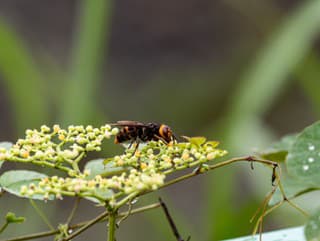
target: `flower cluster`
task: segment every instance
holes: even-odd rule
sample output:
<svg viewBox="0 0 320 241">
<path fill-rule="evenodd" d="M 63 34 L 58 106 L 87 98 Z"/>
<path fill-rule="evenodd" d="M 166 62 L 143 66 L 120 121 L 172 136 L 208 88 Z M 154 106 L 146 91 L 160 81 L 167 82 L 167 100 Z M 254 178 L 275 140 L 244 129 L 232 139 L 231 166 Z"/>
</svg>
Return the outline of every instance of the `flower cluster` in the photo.
<svg viewBox="0 0 320 241">
<path fill-rule="evenodd" d="M 228 151 L 217 149 L 218 142 L 208 141 L 207 143 L 204 138 L 200 143 L 194 143 L 191 137 L 188 142 L 172 143 L 168 146 L 159 140 L 158 142 L 152 141 L 150 142 L 139 150 L 133 151 L 129 149 L 124 155 L 116 156 L 112 159 L 115 162 L 116 166 L 127 166 L 134 167 L 143 172 L 148 172 L 154 170 L 167 174 L 172 172 L 201 164 L 223 156 L 227 154 Z"/>
<path fill-rule="evenodd" d="M 20 195 L 31 198 L 36 198 L 44 200 L 60 199 L 64 196 L 76 196 L 94 199 L 100 202 L 116 203 L 118 199 L 131 194 L 139 194 L 149 191 L 155 190 L 164 185 L 165 178 L 170 174 L 176 171 L 191 167 L 206 167 L 202 164 L 223 156 L 228 152 L 224 150 L 217 149 L 218 142 L 206 141 L 205 137 L 184 137 L 186 142 L 173 142 L 166 144 L 161 141 L 150 141 L 146 143 L 140 143 L 138 150 L 134 144 L 125 150 L 124 154 L 112 157 L 100 162 L 94 161 L 87 163 L 84 170 L 80 171 L 78 163 L 88 151 L 100 151 L 102 141 L 116 135 L 119 130 L 108 125 L 98 128 L 79 126 L 69 126 L 66 130 L 55 124 L 52 128 L 43 125 L 39 130 L 27 130 L 25 139 L 20 139 L 9 149 L 0 148 L 0 160 L 21 162 L 25 162 L 59 169 L 67 173 L 67 177 L 52 176 L 43 178 L 44 174 L 40 177 L 21 184 Z"/>
<path fill-rule="evenodd" d="M 135 169 L 133 169 L 128 172 L 125 172 L 118 176 L 113 176 L 110 178 L 104 178 L 97 174 L 94 178 L 89 180 L 82 178 L 64 178 L 56 176 L 43 178 L 40 182 L 21 186 L 20 192 L 21 196 L 34 197 L 37 195 L 41 195 L 42 199 L 47 200 L 55 198 L 62 199 L 63 195 L 68 196 L 75 196 L 95 198 L 100 201 L 108 201 L 113 200 L 116 194 L 122 194 L 126 195 L 135 192 L 141 192 L 147 190 L 155 190 L 164 183 L 165 175 L 155 172 L 145 173 L 139 172 Z"/>
<path fill-rule="evenodd" d="M 39 194 L 46 200 L 55 198 L 60 199 L 64 196 L 76 196 L 94 198 L 102 202 L 115 203 L 117 198 L 134 193 L 140 193 L 157 189 L 163 185 L 167 175 L 175 171 L 199 165 L 224 155 L 228 152 L 216 148 L 218 142 L 206 142 L 205 139 L 201 139 L 200 143 L 191 138 L 187 142 L 166 144 L 160 141 L 151 141 L 144 145 L 141 149 L 137 150 L 133 147 L 125 150 L 125 154 L 107 159 L 105 162 L 106 173 L 109 169 L 122 167 L 121 171 L 115 175 L 104 176 L 102 171 L 90 180 L 91 169 L 85 169 L 82 174 L 75 177 L 70 177 L 64 178 L 55 176 L 43 178 L 40 182 L 32 183 L 27 186 L 22 186 L 20 192 L 21 196 L 34 197 Z"/>
<path fill-rule="evenodd" d="M 25 139 L 20 139 L 12 146 L 10 150 L 6 150 L 5 148 L 0 148 L 0 160 L 10 161 L 31 162 L 34 164 L 45 165 L 50 164 L 58 165 L 62 163 L 66 164 L 67 163 L 71 164 L 78 158 L 82 158 L 85 153 L 91 151 L 100 151 L 102 142 L 105 138 L 109 138 L 118 133 L 118 129 L 114 128 L 112 129 L 110 125 L 105 125 L 99 128 L 94 128 L 91 126 L 69 126 L 67 130 L 63 129 L 58 125 L 55 125 L 51 128 L 43 124 L 39 130 L 26 130 L 26 135 Z"/>
</svg>

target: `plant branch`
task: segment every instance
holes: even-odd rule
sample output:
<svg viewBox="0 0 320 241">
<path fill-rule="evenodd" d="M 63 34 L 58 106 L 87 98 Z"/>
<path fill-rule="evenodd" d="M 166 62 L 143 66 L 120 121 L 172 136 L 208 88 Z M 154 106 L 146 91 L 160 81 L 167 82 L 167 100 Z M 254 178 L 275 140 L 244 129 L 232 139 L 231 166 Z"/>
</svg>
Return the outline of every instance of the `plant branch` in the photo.
<svg viewBox="0 0 320 241">
<path fill-rule="evenodd" d="M 185 175 L 179 177 L 174 179 L 167 182 L 159 188 L 163 188 L 168 186 L 179 182 L 197 175 L 202 174 L 207 171 L 212 170 L 228 165 L 232 163 L 245 161 L 248 162 L 256 162 L 264 164 L 271 166 L 279 166 L 278 163 L 273 161 L 261 159 L 255 157 L 249 156 L 245 156 L 243 157 L 231 158 L 231 159 L 224 161 L 211 165 L 209 165 L 205 168 L 201 169 L 201 166 L 194 171 Z M 142 193 L 144 194 L 149 192 L 151 191 L 149 191 Z"/>
<path fill-rule="evenodd" d="M 121 200 L 115 205 L 114 209 L 118 209 L 119 208 L 127 203 L 132 200 L 139 195 L 139 192 L 134 192 L 132 193 Z"/>
<path fill-rule="evenodd" d="M 31 240 L 44 237 L 51 236 L 59 233 L 61 231 L 58 229 L 51 231 L 46 231 L 18 237 L 4 240 L 0 240 L 1 241 L 14 241 Z M 146 206 L 134 209 L 129 213 L 131 214 L 135 214 L 143 212 L 149 210 L 154 209 L 159 207 L 160 205 L 159 203 L 155 203 Z M 83 227 L 84 226 L 92 220 L 90 220 L 88 221 L 81 222 L 73 225 L 70 225 L 70 229 L 74 229 Z M 118 217 L 123 217 L 128 215 L 128 212 L 123 212 L 119 214 Z M 106 216 L 105 218 L 99 221 L 100 222 L 104 222 L 108 220 Z"/>
<path fill-rule="evenodd" d="M 35 210 L 37 213 L 46 224 L 52 232 L 54 229 L 54 228 L 44 213 L 32 199 L 29 199 L 32 206 Z"/>
<path fill-rule="evenodd" d="M 69 236 L 61 240 L 62 241 L 66 241 L 70 240 L 78 235 L 95 224 L 96 223 L 102 220 L 108 216 L 109 216 L 110 212 L 107 210 L 99 215 L 95 218 L 91 220 L 82 227 L 78 229 L 78 230 L 74 232 Z M 113 208 L 115 210 L 122 206 L 126 203 L 131 200 L 135 197 L 137 196 L 138 192 L 135 192 L 131 194 L 124 198 L 116 204 Z"/>
<path fill-rule="evenodd" d="M 102 220 L 109 215 L 109 211 L 105 211 L 93 219 L 89 221 L 76 231 L 71 234 L 71 235 L 60 240 L 58 241 L 66 241 L 70 240 L 78 235 L 95 224 L 100 221 Z"/>
<path fill-rule="evenodd" d="M 114 241 L 115 239 L 116 222 L 117 214 L 117 210 L 113 210 L 115 211 L 110 212 L 108 222 L 108 239 L 106 240 L 110 241 Z"/>
<path fill-rule="evenodd" d="M 80 198 L 76 198 L 73 208 L 67 220 L 66 224 L 69 226 L 69 224 L 70 224 L 72 220 L 79 205 L 81 199 Z"/>
<path fill-rule="evenodd" d="M 33 160 L 30 158 L 27 159 L 16 157 L 13 158 L 6 161 L 9 161 L 14 162 L 27 163 L 31 163 L 37 165 L 43 166 L 47 166 L 47 167 L 60 170 L 68 173 L 71 169 L 62 165 L 57 165 L 54 163 L 48 162 L 50 161 L 45 161 Z"/>
<path fill-rule="evenodd" d="M 268 165 L 274 168 L 279 167 L 278 163 L 272 161 L 260 159 L 255 157 L 249 156 L 234 158 L 211 165 L 205 167 L 201 165 L 191 173 L 184 175 L 174 179 L 167 182 L 159 188 L 163 188 L 176 183 L 211 170 L 216 169 L 228 165 L 232 163 L 243 161 L 251 162 L 256 162 Z M 107 210 L 96 217 L 88 221 L 77 224 L 69 227 L 73 229 L 78 227 L 79 229 L 66 238 L 59 240 L 62 241 L 66 241 L 70 240 L 78 235 L 98 222 L 102 221 L 106 221 L 110 213 Z M 59 230 L 53 230 L 51 231 L 45 232 L 27 236 L 6 240 L 7 241 L 12 241 L 25 240 L 40 237 L 53 235 L 59 232 Z M 113 210 L 116 210 L 137 196 L 145 194 L 152 191 L 147 191 L 142 193 L 135 192 L 129 195 L 118 202 L 116 204 L 113 208 Z M 274 192 L 280 181 L 280 177 L 277 177 L 277 182 L 272 191 L 267 195 L 266 199 L 263 204 L 263 215 L 269 213 L 269 210 L 265 211 L 267 201 Z M 155 205 L 143 207 L 139 209 L 132 210 L 131 214 L 144 211 L 148 209 L 154 208 L 159 206 L 159 204 L 153 204 Z M 128 211 L 126 213 L 115 216 L 117 217 L 128 215 Z M 109 240 L 115 234 L 109 234 Z M 259 217 L 258 223 L 262 223 Z"/>
<path fill-rule="evenodd" d="M 7 221 L 0 229 L 0 234 L 6 229 L 9 224 Z"/>
<path fill-rule="evenodd" d="M 46 237 L 55 235 L 59 233 L 61 231 L 57 229 L 56 230 L 50 231 L 39 232 L 37 233 L 26 235 L 21 236 L 13 238 L 6 239 L 0 240 L 3 241 L 18 241 L 31 240 Z"/>
</svg>

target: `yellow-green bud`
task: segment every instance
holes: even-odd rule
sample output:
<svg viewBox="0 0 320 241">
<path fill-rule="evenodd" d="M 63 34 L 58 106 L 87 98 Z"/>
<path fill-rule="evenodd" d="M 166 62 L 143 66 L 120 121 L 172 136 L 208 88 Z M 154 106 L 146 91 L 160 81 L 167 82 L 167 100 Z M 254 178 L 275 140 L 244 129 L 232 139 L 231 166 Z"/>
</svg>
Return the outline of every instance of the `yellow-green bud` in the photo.
<svg viewBox="0 0 320 241">
<path fill-rule="evenodd" d="M 117 128 L 113 128 L 111 131 L 112 135 L 117 135 L 119 133 L 119 129 Z"/>
<path fill-rule="evenodd" d="M 46 133 L 46 132 L 50 132 L 50 128 L 47 126 L 46 125 L 42 125 L 40 128 L 41 130 L 41 132 Z"/>
</svg>

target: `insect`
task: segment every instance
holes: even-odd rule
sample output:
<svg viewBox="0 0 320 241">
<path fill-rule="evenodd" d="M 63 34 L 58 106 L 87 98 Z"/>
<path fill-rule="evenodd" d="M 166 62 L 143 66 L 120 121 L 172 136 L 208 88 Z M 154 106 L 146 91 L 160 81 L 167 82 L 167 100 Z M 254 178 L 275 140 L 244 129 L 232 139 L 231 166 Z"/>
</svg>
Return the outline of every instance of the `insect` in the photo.
<svg viewBox="0 0 320 241">
<path fill-rule="evenodd" d="M 169 144 L 171 141 L 175 141 L 176 139 L 170 127 L 164 124 L 159 124 L 151 122 L 149 123 L 143 123 L 135 121 L 124 120 L 122 121 L 118 121 L 115 123 L 110 124 L 112 125 L 121 127 L 120 131 L 115 137 L 114 143 L 118 144 L 128 142 L 130 142 L 129 148 L 134 143 L 136 143 L 136 150 L 140 142 L 146 142 L 154 140 L 156 141 L 159 140 L 163 141 L 165 144 Z"/>
</svg>

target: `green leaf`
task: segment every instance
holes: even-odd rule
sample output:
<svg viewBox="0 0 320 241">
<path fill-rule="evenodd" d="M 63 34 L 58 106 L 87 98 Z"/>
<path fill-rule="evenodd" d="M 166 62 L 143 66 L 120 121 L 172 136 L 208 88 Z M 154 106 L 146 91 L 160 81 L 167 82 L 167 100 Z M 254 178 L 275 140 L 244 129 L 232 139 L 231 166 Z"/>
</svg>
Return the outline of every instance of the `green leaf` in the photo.
<svg viewBox="0 0 320 241">
<path fill-rule="evenodd" d="M 114 193 L 111 189 L 103 188 L 96 188 L 93 194 L 93 195 L 97 196 L 96 197 L 89 196 L 85 196 L 84 198 L 93 202 L 98 203 L 104 202 L 109 199 L 111 199 L 114 194 Z M 98 197 L 99 198 L 95 198 L 97 197 Z"/>
<path fill-rule="evenodd" d="M 207 146 L 212 146 L 213 148 L 217 147 L 220 143 L 217 141 L 208 141 L 204 144 Z"/>
<path fill-rule="evenodd" d="M 13 144 L 9 142 L 0 142 L 0 148 L 6 148 L 4 149 L 9 150 Z M 0 169 L 4 161 L 2 160 L 0 160 Z"/>
<path fill-rule="evenodd" d="M 97 159 L 95 160 L 90 161 L 85 165 L 84 169 L 86 170 L 90 170 L 90 174 L 87 178 L 87 179 L 91 179 L 98 175 L 104 176 L 104 177 L 113 175 L 118 174 L 126 170 L 125 168 L 116 166 L 114 161 L 109 160 L 108 162 L 105 161 L 109 159 Z"/>
<path fill-rule="evenodd" d="M 220 139 L 224 140 L 224 146 L 228 146 L 228 149 L 240 153 L 247 151 L 245 141 L 254 139 L 258 141 L 269 136 L 265 127 L 261 128 L 261 119 L 270 108 L 274 104 L 281 92 L 285 90 L 290 81 L 294 80 L 290 77 L 298 62 L 313 48 L 316 37 L 319 33 L 320 13 L 320 1 L 299 1 L 299 8 L 293 10 L 288 18 L 283 18 L 284 21 L 279 22 L 272 38 L 268 39 L 263 50 L 255 56 L 254 63 L 249 71 L 241 79 L 235 93 L 231 93 L 230 105 L 226 107 L 226 116 L 217 128 L 216 122 L 212 128 L 212 133 L 216 133 L 217 130 L 223 130 L 224 136 Z M 207 237 L 208 240 L 215 240 L 219 239 L 220 229 L 216 228 L 218 225 L 226 222 L 217 221 L 216 205 L 212 205 L 216 200 L 218 195 L 232 198 L 232 195 L 225 190 L 232 190 L 234 183 L 228 186 L 224 185 L 221 194 L 214 191 L 209 192 L 208 201 L 211 205 L 206 208 L 207 219 L 206 221 L 210 226 L 210 232 Z M 248 127 L 253 124 L 254 129 L 259 130 L 252 133 Z M 224 209 L 222 210 L 221 217 L 225 217 Z M 233 174 L 223 179 L 233 178 Z M 229 235 L 231 230 L 224 232 Z M 257 138 L 251 138 L 256 136 L 258 134 Z"/>
<path fill-rule="evenodd" d="M 4 149 L 9 150 L 12 146 L 13 144 L 10 142 L 0 142 L 0 148 L 6 148 Z"/>
<path fill-rule="evenodd" d="M 307 239 L 307 240 L 318 241 L 320 240 L 320 210 L 315 213 L 315 214 L 310 217 L 305 227 L 304 232 Z"/>
<path fill-rule="evenodd" d="M 183 136 L 183 138 L 190 142 L 192 144 L 198 146 L 200 146 L 206 142 L 206 138 L 201 136 L 197 137 L 191 137 Z"/>
<path fill-rule="evenodd" d="M 283 176 L 281 182 L 282 180 L 282 184 L 286 197 L 289 199 L 291 199 L 301 195 L 305 193 L 320 189 L 320 186 L 316 187 L 314 184 L 310 183 L 294 178 L 287 176 Z M 269 201 L 269 205 L 274 205 L 278 203 L 283 200 L 283 196 L 281 192 L 278 188 L 272 197 L 273 198 Z"/>
<path fill-rule="evenodd" d="M 96 92 L 99 87 L 99 82 L 101 75 L 102 65 L 104 61 L 105 55 L 104 47 L 108 41 L 109 37 L 112 15 L 112 1 L 108 0 L 101 0 L 91 1 L 85 0 L 87 1 L 80 1 L 79 8 L 78 28 L 74 37 L 74 48 L 71 54 L 71 70 L 64 83 L 65 99 L 60 105 L 61 113 L 61 118 L 63 123 L 74 123 L 75 120 L 82 123 L 88 121 L 96 119 L 94 117 L 96 108 L 95 98 Z M 79 95 L 83 98 L 78 98 Z"/>
<path fill-rule="evenodd" d="M 320 185 L 320 177 L 319 173 L 320 167 L 320 122 L 317 122 L 312 125 L 304 129 L 297 137 L 291 148 L 287 157 L 287 165 L 288 173 L 298 178 L 315 184 Z"/>
<path fill-rule="evenodd" d="M 22 170 L 17 170 L 15 171 L 8 171 L 1 175 L 0 178 L 0 184 L 1 188 L 10 193 L 19 197 L 25 197 L 29 198 L 34 199 L 44 200 L 44 196 L 39 194 L 35 194 L 31 196 L 32 197 L 22 195 L 20 191 L 22 186 L 28 186 L 32 183 L 36 185 L 40 182 L 40 180 L 46 177 L 47 177 L 47 175 L 40 173 L 32 171 Z M 52 195 L 49 199 L 53 199 Z"/>
<path fill-rule="evenodd" d="M 12 113 L 15 115 L 16 126 L 20 132 L 25 129 L 26 126 L 30 128 L 39 125 L 47 120 L 49 115 L 48 100 L 46 92 L 46 88 L 45 78 L 42 76 L 40 67 L 38 67 L 34 58 L 33 57 L 33 53 L 22 39 L 24 39 L 15 32 L 11 26 L 1 19 L 0 20 L 0 46 L 7 46 L 1 49 L 0 62 L 0 72 L 2 77 L 2 85 L 9 99 Z M 26 92 L 28 95 L 33 97 L 28 99 L 28 108 L 26 108 Z"/>
<path fill-rule="evenodd" d="M 111 163 L 114 159 L 112 156 L 111 158 L 107 158 L 103 160 L 103 164 L 105 165 L 109 163 L 110 161 Z"/>
<path fill-rule="evenodd" d="M 281 162 L 285 161 L 286 158 L 288 153 L 294 142 L 296 140 L 297 134 L 289 134 L 291 135 L 287 135 L 280 139 L 280 141 L 273 143 L 271 146 L 261 153 L 260 154 L 261 157 L 272 161 Z"/>
<path fill-rule="evenodd" d="M 274 143 L 270 148 L 271 150 L 278 151 L 286 151 L 288 152 L 293 144 L 297 136 L 296 132 L 295 134 L 290 134 L 285 136 L 280 139 L 280 141 Z"/>
<path fill-rule="evenodd" d="M 19 216 L 21 217 L 17 217 L 15 213 L 9 212 L 6 215 L 6 219 L 7 223 L 23 223 L 25 221 L 25 217 Z"/>
<path fill-rule="evenodd" d="M 305 236 L 304 238 L 303 228 L 305 228 L 301 226 L 299 227 L 295 227 L 286 229 L 282 229 L 269 232 L 266 232 L 262 234 L 262 240 L 265 241 L 306 241 Z M 231 239 L 225 240 L 223 241 L 256 241 L 261 240 L 259 236 L 260 236 L 258 233 L 257 235 Z"/>
<path fill-rule="evenodd" d="M 299 65 L 296 71 L 297 79 L 299 80 L 299 84 L 302 86 L 302 90 L 305 92 L 305 96 L 309 99 L 308 104 L 309 102 L 314 113 L 319 115 L 320 113 L 320 97 L 319 93 L 320 85 L 320 81 L 318 81 L 319 72 L 320 66 L 320 60 L 318 55 L 316 52 L 310 51 L 309 56 L 306 57 L 301 65 Z"/>
<path fill-rule="evenodd" d="M 105 188 L 96 188 L 92 194 L 92 192 L 88 195 L 86 196 L 84 193 L 83 197 L 86 199 L 91 201 L 95 203 L 102 204 L 104 205 L 106 200 L 107 200 L 111 199 L 114 194 L 113 190 Z"/>
</svg>

